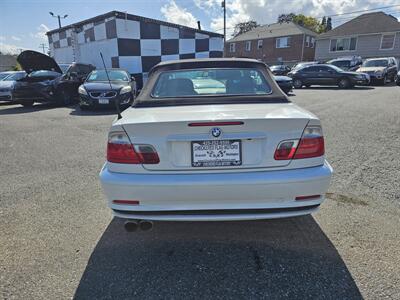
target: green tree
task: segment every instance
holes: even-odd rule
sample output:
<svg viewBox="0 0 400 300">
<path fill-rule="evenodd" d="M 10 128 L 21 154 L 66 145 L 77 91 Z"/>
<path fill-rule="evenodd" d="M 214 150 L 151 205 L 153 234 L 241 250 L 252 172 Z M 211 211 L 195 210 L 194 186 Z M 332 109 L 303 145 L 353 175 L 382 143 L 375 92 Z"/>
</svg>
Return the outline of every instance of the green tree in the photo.
<svg viewBox="0 0 400 300">
<path fill-rule="evenodd" d="M 234 37 L 249 31 L 259 26 L 259 24 L 255 21 L 249 21 L 245 22 L 242 22 L 235 25 L 233 34 L 231 35 Z"/>
<path fill-rule="evenodd" d="M 326 30 L 327 31 L 333 30 L 332 29 L 332 21 L 331 17 L 328 17 L 327 21 Z"/>
<path fill-rule="evenodd" d="M 326 27 L 326 17 L 324 16 L 321 22 L 321 26 Z"/>
<path fill-rule="evenodd" d="M 12 69 L 12 71 L 21 71 L 22 69 L 19 63 L 17 63 Z"/>
<path fill-rule="evenodd" d="M 315 18 L 308 16 L 306 16 L 302 14 L 298 14 L 293 18 L 293 22 L 298 24 L 315 32 L 318 32 L 320 24 L 318 20 Z"/>
<path fill-rule="evenodd" d="M 288 14 L 282 14 L 278 16 L 278 23 L 282 23 L 286 22 L 287 23 L 292 22 L 295 16 L 297 16 L 293 13 L 290 13 Z"/>
<path fill-rule="evenodd" d="M 324 32 L 326 26 L 325 25 L 326 19 L 325 17 L 323 18 L 321 23 L 315 18 L 314 17 L 306 16 L 302 14 L 298 14 L 291 13 L 287 14 L 282 14 L 278 16 L 278 23 L 291 22 L 293 22 L 311 30 L 318 33 Z"/>
</svg>

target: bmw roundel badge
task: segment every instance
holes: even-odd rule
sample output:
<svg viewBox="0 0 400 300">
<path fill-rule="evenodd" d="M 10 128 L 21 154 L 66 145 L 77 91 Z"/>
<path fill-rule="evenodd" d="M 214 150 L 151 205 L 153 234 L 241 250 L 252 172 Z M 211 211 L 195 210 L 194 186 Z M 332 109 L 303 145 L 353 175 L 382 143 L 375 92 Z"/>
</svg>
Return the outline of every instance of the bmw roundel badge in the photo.
<svg viewBox="0 0 400 300">
<path fill-rule="evenodd" d="M 222 132 L 220 128 L 215 127 L 213 128 L 212 128 L 211 132 L 212 136 L 216 138 L 220 136 Z"/>
</svg>

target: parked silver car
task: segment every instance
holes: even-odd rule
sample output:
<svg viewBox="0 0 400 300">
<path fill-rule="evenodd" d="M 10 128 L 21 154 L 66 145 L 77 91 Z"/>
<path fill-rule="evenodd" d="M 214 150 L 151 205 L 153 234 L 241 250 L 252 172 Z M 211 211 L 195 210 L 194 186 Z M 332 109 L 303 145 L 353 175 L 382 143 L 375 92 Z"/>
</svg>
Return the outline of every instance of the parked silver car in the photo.
<svg viewBox="0 0 400 300">
<path fill-rule="evenodd" d="M 12 94 L 16 81 L 25 77 L 26 75 L 25 71 L 15 71 L 17 72 L 12 72 L 10 73 L 4 78 L 0 81 L 0 101 L 12 101 L 13 99 Z"/>
</svg>

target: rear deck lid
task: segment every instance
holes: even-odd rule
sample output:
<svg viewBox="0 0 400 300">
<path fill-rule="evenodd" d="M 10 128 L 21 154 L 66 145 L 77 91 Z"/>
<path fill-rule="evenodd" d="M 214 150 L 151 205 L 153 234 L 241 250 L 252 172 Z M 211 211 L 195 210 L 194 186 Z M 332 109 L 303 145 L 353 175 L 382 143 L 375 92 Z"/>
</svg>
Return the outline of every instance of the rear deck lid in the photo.
<svg viewBox="0 0 400 300">
<path fill-rule="evenodd" d="M 199 170 L 210 169 L 214 170 L 229 169 L 282 167 L 288 165 L 289 161 L 274 159 L 274 152 L 280 141 L 300 138 L 310 119 L 316 118 L 312 114 L 290 103 L 281 104 L 249 104 L 167 107 L 149 108 L 130 108 L 123 112 L 123 118 L 114 124 L 122 125 L 133 144 L 149 144 L 155 148 L 160 158 L 160 163 L 156 164 L 143 165 L 144 169 L 163 171 L 192 170 Z M 226 165 L 207 165 L 212 162 L 211 155 L 222 155 L 228 160 Z M 203 155 L 207 157 L 207 163 L 200 163 Z M 196 154 L 201 159 L 196 161 Z M 212 134 L 216 130 L 216 135 Z M 222 149 L 224 153 L 218 150 Z"/>
</svg>

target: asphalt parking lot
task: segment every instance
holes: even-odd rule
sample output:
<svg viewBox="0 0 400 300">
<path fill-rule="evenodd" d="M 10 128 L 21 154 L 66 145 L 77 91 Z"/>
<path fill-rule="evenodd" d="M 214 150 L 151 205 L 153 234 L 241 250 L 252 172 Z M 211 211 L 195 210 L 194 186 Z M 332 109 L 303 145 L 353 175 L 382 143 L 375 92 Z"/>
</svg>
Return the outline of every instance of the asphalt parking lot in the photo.
<svg viewBox="0 0 400 300">
<path fill-rule="evenodd" d="M 346 90 L 325 87 L 296 90 L 290 99 L 319 116 L 324 127 L 327 156 L 335 171 L 327 200 L 316 215 L 298 218 L 250 222 L 198 223 L 156 223 L 152 232 L 126 233 L 118 220 L 113 220 L 101 191 L 97 175 L 105 159 L 106 135 L 114 114 L 106 111 L 81 112 L 76 107 L 58 108 L 47 105 L 37 105 L 32 108 L 4 105 L 0 107 L 0 299 L 70 299 L 135 298 L 152 299 L 229 298 L 252 299 L 260 298 L 315 299 L 400 299 L 400 86 L 380 87 L 363 87 Z"/>
</svg>

